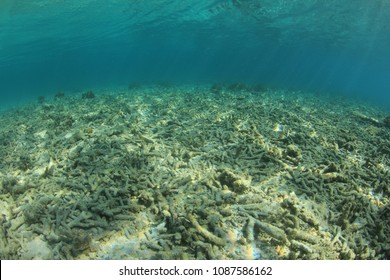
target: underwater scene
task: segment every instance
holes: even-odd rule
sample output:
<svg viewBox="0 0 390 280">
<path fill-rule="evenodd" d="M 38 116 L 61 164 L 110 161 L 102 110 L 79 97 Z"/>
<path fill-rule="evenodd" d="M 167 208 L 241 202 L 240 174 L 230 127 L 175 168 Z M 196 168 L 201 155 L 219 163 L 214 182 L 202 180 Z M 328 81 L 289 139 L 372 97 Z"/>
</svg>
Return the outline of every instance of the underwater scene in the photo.
<svg viewBox="0 0 390 280">
<path fill-rule="evenodd" d="M 203 260 L 319 260 L 390 259 L 390 51 L 390 1 L 386 0 L 115 0 L 110 1 L 88 0 L 0 0 L 0 259 L 28 259 Z"/>
</svg>

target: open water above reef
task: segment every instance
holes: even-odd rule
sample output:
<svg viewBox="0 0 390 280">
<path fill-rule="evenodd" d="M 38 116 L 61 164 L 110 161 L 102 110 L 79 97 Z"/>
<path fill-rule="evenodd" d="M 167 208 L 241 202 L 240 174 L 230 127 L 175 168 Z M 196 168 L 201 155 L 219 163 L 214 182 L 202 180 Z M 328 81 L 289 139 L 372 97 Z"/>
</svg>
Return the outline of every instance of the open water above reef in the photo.
<svg viewBox="0 0 390 280">
<path fill-rule="evenodd" d="M 390 71 L 390 32 L 387 20 L 390 16 L 390 2 L 381 0 L 326 0 L 275 0 L 184 0 L 180 1 L 164 0 L 138 1 L 119 0 L 106 2 L 94 0 L 62 1 L 34 0 L 3 0 L 0 4 L 0 74 L 1 106 L 33 100 L 40 95 L 51 95 L 59 90 L 64 91 L 126 85 L 131 82 L 150 83 L 162 82 L 199 84 L 221 82 L 261 83 L 279 87 L 314 91 L 320 94 L 346 95 L 359 97 L 385 105 L 389 105 Z"/>
</svg>

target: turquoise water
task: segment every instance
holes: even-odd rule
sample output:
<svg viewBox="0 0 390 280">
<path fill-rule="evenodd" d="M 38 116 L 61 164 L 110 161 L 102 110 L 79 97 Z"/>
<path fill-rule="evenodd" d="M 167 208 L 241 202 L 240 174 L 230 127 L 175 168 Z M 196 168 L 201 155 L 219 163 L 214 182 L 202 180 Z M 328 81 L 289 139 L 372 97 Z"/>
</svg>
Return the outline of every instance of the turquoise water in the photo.
<svg viewBox="0 0 390 280">
<path fill-rule="evenodd" d="M 58 91 L 69 91 L 123 85 L 131 83 L 168 83 L 179 84 L 188 83 L 243 82 L 314 91 L 319 94 L 328 93 L 357 97 L 386 105 L 390 103 L 390 31 L 390 1 L 378 0 L 221 0 L 174 1 L 170 0 L 127 1 L 123 0 L 109 1 L 85 0 L 62 1 L 58 0 L 1 0 L 0 6 L 0 107 L 36 99 L 40 95 L 52 96 Z"/>
</svg>

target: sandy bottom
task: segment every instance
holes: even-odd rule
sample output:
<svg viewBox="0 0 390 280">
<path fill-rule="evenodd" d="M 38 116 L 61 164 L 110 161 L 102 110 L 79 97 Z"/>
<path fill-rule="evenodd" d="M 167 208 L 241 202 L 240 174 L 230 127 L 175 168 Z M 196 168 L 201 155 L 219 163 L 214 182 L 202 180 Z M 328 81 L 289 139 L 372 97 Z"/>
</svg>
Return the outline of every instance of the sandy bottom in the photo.
<svg viewBox="0 0 390 280">
<path fill-rule="evenodd" d="M 390 259 L 390 175 L 390 132 L 384 111 L 345 99 L 239 85 L 204 87 L 135 87 L 123 90 L 97 90 L 93 93 L 61 94 L 30 106 L 16 108 L 0 114 L 0 259 Z"/>
</svg>

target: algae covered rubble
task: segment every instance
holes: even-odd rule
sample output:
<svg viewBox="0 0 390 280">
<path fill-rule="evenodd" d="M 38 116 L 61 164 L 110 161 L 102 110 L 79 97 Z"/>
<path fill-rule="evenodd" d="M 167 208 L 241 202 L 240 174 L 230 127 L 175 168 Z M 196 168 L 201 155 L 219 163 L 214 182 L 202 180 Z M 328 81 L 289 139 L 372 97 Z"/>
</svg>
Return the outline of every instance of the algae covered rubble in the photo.
<svg viewBox="0 0 390 280">
<path fill-rule="evenodd" d="M 379 121 L 373 122 L 366 119 L 385 119 L 386 114 L 379 109 L 346 100 L 336 100 L 332 97 L 319 97 L 306 93 L 236 84 L 207 87 L 140 86 L 123 89 L 96 90 L 90 93 L 58 94 L 39 103 L 2 112 L 0 116 L 0 210 L 0 258 L 6 259 L 389 259 L 390 214 L 389 201 L 390 129 Z"/>
</svg>

